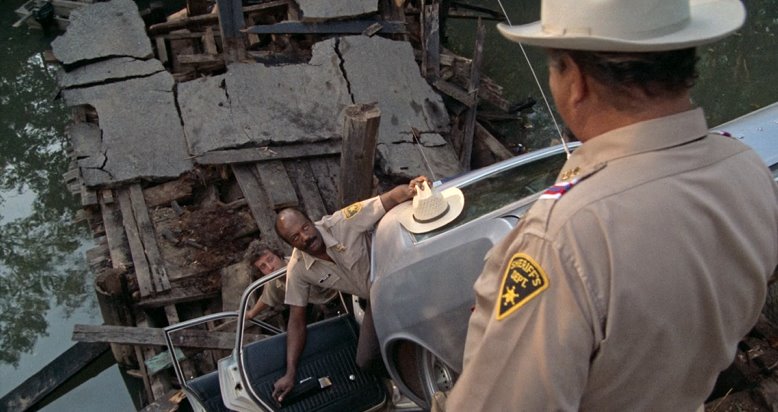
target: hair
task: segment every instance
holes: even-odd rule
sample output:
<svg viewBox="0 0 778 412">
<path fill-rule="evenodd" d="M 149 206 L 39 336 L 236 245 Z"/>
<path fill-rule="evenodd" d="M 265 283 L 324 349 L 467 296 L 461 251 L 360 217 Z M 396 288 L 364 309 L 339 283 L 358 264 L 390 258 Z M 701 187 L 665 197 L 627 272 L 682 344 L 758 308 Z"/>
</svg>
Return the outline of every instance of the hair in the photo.
<svg viewBox="0 0 778 412">
<path fill-rule="evenodd" d="M 647 97 L 673 97 L 690 89 L 697 78 L 696 65 L 697 60 L 695 47 L 676 50 L 656 52 L 608 52 L 555 49 L 549 49 L 550 63 L 563 72 L 566 68 L 563 58 L 566 54 L 579 66 L 582 72 L 592 77 L 607 88 L 618 103 L 629 106 L 634 100 L 635 88 L 640 89 Z"/>
<path fill-rule="evenodd" d="M 282 234 L 280 230 L 280 226 L 281 222 L 285 215 L 296 214 L 300 216 L 309 221 L 312 221 L 307 215 L 300 210 L 294 207 L 287 207 L 278 211 L 274 227 L 277 235 L 281 238 L 288 243 L 290 243 L 288 239 Z"/>
<path fill-rule="evenodd" d="M 272 248 L 268 247 L 263 244 L 258 240 L 253 240 L 248 247 L 244 253 L 243 257 L 245 262 L 251 266 L 261 257 L 268 253 L 272 253 L 282 258 L 283 254 L 276 250 Z"/>
</svg>

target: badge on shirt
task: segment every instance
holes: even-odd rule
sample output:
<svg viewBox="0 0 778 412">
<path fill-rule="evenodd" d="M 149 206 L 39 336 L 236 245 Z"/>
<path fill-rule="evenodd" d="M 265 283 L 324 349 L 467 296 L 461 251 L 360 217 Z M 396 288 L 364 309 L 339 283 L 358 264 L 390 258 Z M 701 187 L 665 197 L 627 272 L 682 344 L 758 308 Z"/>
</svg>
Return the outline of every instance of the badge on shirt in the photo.
<svg viewBox="0 0 778 412">
<path fill-rule="evenodd" d="M 362 203 L 360 202 L 356 202 L 342 209 L 342 212 L 346 220 L 351 218 L 360 212 L 362 208 Z"/>
<path fill-rule="evenodd" d="M 537 296 L 543 291 L 548 288 L 548 278 L 542 267 L 529 256 L 523 253 L 517 253 L 511 257 L 510 261 L 507 266 L 500 288 L 500 294 L 497 301 L 496 314 L 496 320 L 502 320 L 508 316 Z"/>
</svg>

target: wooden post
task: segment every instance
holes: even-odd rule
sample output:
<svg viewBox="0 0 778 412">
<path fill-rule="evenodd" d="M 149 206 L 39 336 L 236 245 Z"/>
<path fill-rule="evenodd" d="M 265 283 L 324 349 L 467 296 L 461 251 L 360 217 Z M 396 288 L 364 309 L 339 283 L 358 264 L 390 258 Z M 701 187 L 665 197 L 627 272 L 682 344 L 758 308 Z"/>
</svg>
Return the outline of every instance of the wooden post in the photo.
<svg viewBox="0 0 778 412">
<path fill-rule="evenodd" d="M 241 0 L 217 0 L 219 11 L 219 18 L 221 34 L 225 59 L 227 63 L 240 61 L 244 59 L 246 55 L 243 33 L 241 31 L 245 26 Z"/>
<path fill-rule="evenodd" d="M 432 83 L 440 77 L 440 43 L 439 20 L 439 11 L 440 3 L 434 0 L 428 4 L 423 3 L 422 14 L 422 32 L 421 37 L 423 53 L 422 54 L 422 76 Z"/>
<path fill-rule="evenodd" d="M 474 98 L 475 104 L 468 109 L 465 120 L 465 127 L 460 158 L 461 165 L 464 171 L 470 170 L 473 144 L 473 139 L 475 128 L 478 97 L 478 91 L 480 83 L 480 72 L 482 60 L 483 49 L 483 45 L 485 34 L 485 29 L 482 21 L 479 17 L 476 34 L 475 48 L 471 65 L 471 73 L 468 88 L 468 93 Z"/>
<path fill-rule="evenodd" d="M 381 113 L 376 103 L 352 105 L 346 108 L 343 129 L 343 133 L 338 199 L 341 208 L 354 202 L 368 198 L 372 194 L 373 172 L 376 145 Z"/>
</svg>

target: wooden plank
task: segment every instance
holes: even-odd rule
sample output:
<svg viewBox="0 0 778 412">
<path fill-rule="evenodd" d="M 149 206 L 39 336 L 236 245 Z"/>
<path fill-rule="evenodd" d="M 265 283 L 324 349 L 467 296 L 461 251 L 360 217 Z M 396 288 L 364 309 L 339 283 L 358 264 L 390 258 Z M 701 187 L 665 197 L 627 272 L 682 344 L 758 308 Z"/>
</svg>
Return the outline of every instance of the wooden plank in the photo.
<svg viewBox="0 0 778 412">
<path fill-rule="evenodd" d="M 286 21 L 269 25 L 256 25 L 247 28 L 243 31 L 247 33 L 266 34 L 360 34 L 378 21 L 374 20 L 350 20 L 348 21 L 301 22 L 291 21 Z M 405 23 L 401 21 L 379 21 L 382 27 L 379 32 L 385 34 L 403 34 L 407 32 Z"/>
<path fill-rule="evenodd" d="M 151 403 L 139 411 L 142 412 L 174 412 L 179 410 L 179 406 L 186 397 L 185 393 L 181 390 L 171 390 L 161 398 Z"/>
<path fill-rule="evenodd" d="M 334 213 L 342 207 L 338 202 L 338 191 L 337 184 L 339 177 L 339 158 L 333 157 L 325 158 L 313 158 L 308 161 L 314 176 L 322 198 L 325 204 L 328 214 Z"/>
<path fill-rule="evenodd" d="M 219 13 L 219 21 L 225 60 L 229 62 L 236 62 L 245 59 L 245 46 L 243 33 L 241 31 L 245 26 L 244 16 L 242 10 L 242 0 L 217 0 L 217 4 Z"/>
<path fill-rule="evenodd" d="M 165 38 L 161 36 L 155 37 L 155 42 L 157 50 L 157 57 L 163 65 L 168 63 L 169 59 L 166 42 Z"/>
<path fill-rule="evenodd" d="M 179 201 L 190 198 L 193 192 L 193 184 L 191 180 L 184 178 L 173 180 L 154 186 L 143 189 L 143 194 L 147 207 L 152 208 L 163 205 L 167 206 L 173 201 Z"/>
<path fill-rule="evenodd" d="M 153 375 L 172 366 L 172 358 L 169 351 L 164 351 L 145 361 L 147 371 L 151 375 Z M 181 349 L 176 346 L 175 351 L 176 358 L 180 363 L 188 359 Z"/>
<path fill-rule="evenodd" d="M 245 262 L 241 261 L 224 268 L 220 270 L 221 283 L 222 311 L 234 311 L 239 310 L 240 302 L 244 291 L 252 281 L 251 276 L 252 271 L 250 266 Z"/>
<path fill-rule="evenodd" d="M 220 150 L 207 152 L 194 159 L 196 163 L 203 165 L 249 163 L 273 160 L 291 159 L 304 157 L 323 156 L 339 154 L 341 150 L 341 143 L 340 139 L 334 139 L 317 143 L 293 144 L 275 147 L 249 148 L 229 150 Z"/>
<path fill-rule="evenodd" d="M 472 107 L 477 104 L 477 100 L 475 96 L 469 93 L 453 83 L 440 79 L 433 83 L 433 86 L 439 91 L 453 98 L 468 107 Z"/>
<path fill-rule="evenodd" d="M 138 307 L 147 309 L 168 306 L 168 305 L 209 299 L 219 295 L 219 290 L 204 289 L 196 286 L 179 286 L 175 285 L 167 292 L 148 298 L 140 300 L 137 304 Z"/>
<path fill-rule="evenodd" d="M 482 20 L 478 19 L 475 46 L 473 61 L 471 65 L 471 73 L 468 88 L 468 94 L 472 95 L 476 100 L 476 104 L 470 107 L 465 118 L 465 128 L 463 138 L 462 151 L 460 155 L 460 163 L 464 171 L 470 170 L 476 119 L 477 113 L 477 102 L 483 51 L 483 45 L 485 37 L 485 28 Z"/>
<path fill-rule="evenodd" d="M 109 254 L 111 261 L 111 266 L 116 269 L 126 270 L 131 264 L 126 246 L 126 240 L 122 226 L 121 217 L 119 214 L 118 205 L 113 202 L 113 196 L 111 190 L 101 190 L 99 194 L 101 214 L 109 250 Z"/>
<path fill-rule="evenodd" d="M 322 198 L 317 182 L 310 166 L 309 161 L 301 160 L 297 161 L 286 161 L 286 166 L 294 170 L 296 177 L 296 182 L 300 196 L 304 205 L 304 209 L 306 214 L 311 220 L 316 221 L 328 214 L 327 209 Z"/>
<path fill-rule="evenodd" d="M 276 213 L 273 209 L 269 207 L 269 201 L 267 195 L 257 179 L 253 172 L 254 168 L 253 165 L 237 164 L 232 166 L 232 170 L 248 204 L 254 218 L 259 228 L 261 238 L 267 246 L 288 252 L 289 246 L 279 238 L 275 231 L 275 225 Z"/>
<path fill-rule="evenodd" d="M 376 104 L 361 104 L 348 106 L 345 110 L 343 129 L 342 155 L 340 161 L 341 177 L 339 181 L 338 200 L 341 205 L 348 205 L 363 199 L 369 198 L 372 192 L 373 172 L 378 131 L 381 118 L 381 111 Z"/>
<path fill-rule="evenodd" d="M 437 1 L 433 0 L 428 4 L 424 4 L 422 10 L 422 30 L 421 34 L 422 40 L 422 75 L 432 83 L 440 77 L 440 36 L 439 13 L 440 5 Z"/>
<path fill-rule="evenodd" d="M 218 55 L 217 45 L 216 44 L 213 31 L 211 27 L 208 27 L 202 36 L 203 46 L 205 53 L 211 55 Z"/>
<path fill-rule="evenodd" d="M 270 203 L 270 207 L 276 210 L 287 207 L 296 207 L 299 202 L 294 188 L 284 167 L 283 162 L 279 160 L 274 161 L 260 162 L 255 164 L 257 174 L 268 196 Z"/>
<path fill-rule="evenodd" d="M 151 272 L 143 246 L 133 210 L 129 189 L 125 188 L 117 189 L 117 195 L 119 202 L 125 234 L 126 234 L 131 254 L 140 293 L 142 297 L 151 296 L 154 292 L 154 285 L 152 279 Z"/>
<path fill-rule="evenodd" d="M 218 23 L 219 19 L 219 14 L 209 14 L 191 17 L 155 24 L 149 27 L 149 33 L 154 34 L 159 34 L 187 27 L 192 27 L 209 25 Z M 255 5 L 247 6 L 242 9 L 244 13 L 254 12 L 273 9 L 275 8 L 286 7 L 290 4 L 290 0 L 274 0 Z"/>
<path fill-rule="evenodd" d="M 495 137 L 477 121 L 475 124 L 475 137 L 478 141 L 482 142 L 495 157 L 500 160 L 504 160 L 513 157 L 513 153 L 508 149 Z"/>
<path fill-rule="evenodd" d="M 212 64 L 223 63 L 222 59 L 218 56 L 209 55 L 205 54 L 180 54 L 176 57 L 179 64 L 190 64 L 194 65 L 207 64 Z"/>
<path fill-rule="evenodd" d="M 7 411 L 24 411 L 34 407 L 44 397 L 63 384 L 70 378 L 110 348 L 106 343 L 78 342 L 50 362 L 39 371 L 2 397 L 0 401 L 0 410 Z"/>
<path fill-rule="evenodd" d="M 170 289 L 170 283 L 164 261 L 162 259 L 156 240 L 153 227 L 143 195 L 142 189 L 139 184 L 132 184 L 129 189 L 130 197 L 134 214 L 150 269 L 154 286 L 155 292 L 162 292 Z"/>
<path fill-rule="evenodd" d="M 75 324 L 73 331 L 72 339 L 79 342 L 108 342 L 141 346 L 166 346 L 163 328 L 102 325 L 91 325 Z M 235 340 L 234 330 L 226 332 L 189 328 L 171 334 L 171 340 L 176 347 L 199 349 L 225 349 L 230 350 L 234 348 Z M 262 335 L 253 334 L 249 336 L 250 340 L 261 339 Z"/>
</svg>

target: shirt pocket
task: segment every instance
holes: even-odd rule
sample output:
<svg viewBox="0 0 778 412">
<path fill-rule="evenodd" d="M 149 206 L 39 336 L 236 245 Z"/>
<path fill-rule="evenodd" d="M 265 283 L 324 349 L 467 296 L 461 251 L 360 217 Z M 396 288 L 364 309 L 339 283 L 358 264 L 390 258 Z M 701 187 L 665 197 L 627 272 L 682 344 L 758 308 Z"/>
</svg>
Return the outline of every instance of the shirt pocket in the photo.
<svg viewBox="0 0 778 412">
<path fill-rule="evenodd" d="M 321 288 L 329 289 L 333 288 L 336 283 L 341 279 L 337 274 L 333 272 L 328 271 L 323 273 L 319 274 L 315 280 L 314 286 Z"/>
</svg>

